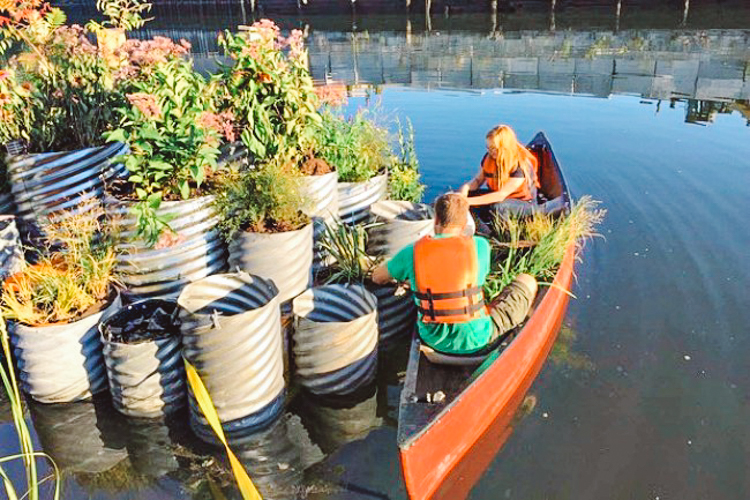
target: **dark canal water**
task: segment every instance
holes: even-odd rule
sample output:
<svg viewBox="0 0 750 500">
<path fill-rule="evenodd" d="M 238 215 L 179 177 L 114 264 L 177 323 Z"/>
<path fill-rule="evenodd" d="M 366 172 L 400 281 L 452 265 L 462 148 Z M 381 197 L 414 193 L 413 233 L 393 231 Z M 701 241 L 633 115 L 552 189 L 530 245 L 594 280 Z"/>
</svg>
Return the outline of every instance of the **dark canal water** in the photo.
<svg viewBox="0 0 750 500">
<path fill-rule="evenodd" d="M 316 78 L 342 80 L 354 85 L 349 110 L 368 105 L 413 123 L 429 200 L 471 177 L 483 153 L 484 133 L 498 122 L 512 125 L 524 140 L 544 129 L 552 143 L 574 195 L 592 194 L 609 211 L 599 238 L 586 247 L 563 330 L 503 448 L 497 454 L 490 445 L 488 467 L 477 457 L 475 467 L 484 471 L 472 489 L 475 470 L 456 480 L 472 499 L 750 499 L 750 312 L 747 289 L 750 279 L 750 189 L 750 6 L 745 2 L 693 2 L 686 18 L 682 1 L 649 10 L 622 2 L 619 18 L 613 3 L 603 7 L 558 7 L 553 15 L 543 1 L 513 13 L 434 16 L 413 15 L 409 24 L 404 16 L 279 17 L 284 27 L 308 26 L 311 68 Z M 405 499 L 395 442 L 399 375 L 405 368 L 405 343 L 382 353 L 377 390 L 341 408 L 297 396 L 280 424 L 238 453 L 267 498 L 362 499 Z M 160 425 L 125 421 L 104 403 L 30 408 L 41 446 L 65 469 L 65 498 L 236 498 L 222 468 L 180 431 Z M 238 8 L 213 6 L 158 13 L 151 32 L 190 38 L 203 62 L 213 58 L 215 31 L 244 21 Z M 9 413 L 0 405 L 0 457 L 14 449 Z"/>
</svg>

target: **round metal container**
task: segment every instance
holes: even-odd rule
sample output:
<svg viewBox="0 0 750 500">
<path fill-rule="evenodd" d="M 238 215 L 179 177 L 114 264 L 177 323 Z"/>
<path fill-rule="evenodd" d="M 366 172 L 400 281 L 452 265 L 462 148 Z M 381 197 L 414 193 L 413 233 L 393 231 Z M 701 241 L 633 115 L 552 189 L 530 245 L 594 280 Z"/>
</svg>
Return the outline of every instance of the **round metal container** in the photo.
<svg viewBox="0 0 750 500">
<path fill-rule="evenodd" d="M 72 402 L 89 398 L 93 394 L 108 390 L 107 374 L 97 325 L 120 308 L 120 299 L 118 294 L 107 308 L 74 322 L 34 327 L 9 321 L 9 332 L 20 376 L 21 388 L 35 400 L 44 403 Z"/>
<path fill-rule="evenodd" d="M 124 307 L 102 322 L 99 326 L 113 403 L 116 409 L 128 416 L 144 418 L 160 417 L 172 413 L 186 405 L 186 377 L 181 352 L 179 325 L 174 325 L 168 336 L 138 343 L 123 343 L 111 340 L 114 329 L 123 328 L 135 317 L 151 317 L 158 308 L 169 314 L 173 314 L 176 308 L 176 302 L 158 299 L 148 299 Z M 149 331 L 147 327 L 138 332 L 144 334 Z"/>
<path fill-rule="evenodd" d="M 162 248 L 150 247 L 141 240 L 136 239 L 137 220 L 132 211 L 135 202 L 123 202 L 109 198 L 105 199 L 108 216 L 114 219 L 120 232 L 118 245 L 117 270 L 130 298 L 134 300 L 145 298 L 176 298 L 185 285 L 215 273 L 224 271 L 227 267 L 227 250 L 222 237 L 216 227 L 219 217 L 213 206 L 214 197 L 208 196 L 184 201 L 163 202 L 157 214 L 172 217 L 169 224 L 175 235 L 170 235 L 171 245 Z"/>
<path fill-rule="evenodd" d="M 394 285 L 379 285 L 369 284 L 368 289 L 377 299 L 379 340 L 381 344 L 397 338 L 408 336 L 414 331 L 417 319 L 417 308 L 413 298 L 413 294 L 410 290 Z"/>
<path fill-rule="evenodd" d="M 280 307 L 277 288 L 272 281 L 242 273 L 214 275 L 187 285 L 178 298 L 179 316 L 183 338 L 183 355 L 197 370 L 212 400 L 229 441 L 241 437 L 249 430 L 267 426 L 283 408 L 284 383 Z M 191 427 L 203 441 L 213 442 L 212 433 L 189 389 Z"/>
<path fill-rule="evenodd" d="M 368 252 L 372 255 L 383 256 L 387 259 L 390 258 L 407 245 L 415 242 L 424 236 L 434 234 L 434 211 L 429 205 L 404 201 L 389 201 L 378 201 L 372 205 L 371 210 L 374 221 L 379 223 L 368 230 Z"/>
<path fill-rule="evenodd" d="M 283 303 L 297 296 L 309 287 L 312 281 L 313 241 L 313 224 L 311 223 L 298 230 L 279 233 L 262 233 L 244 232 L 238 233 L 229 245 L 229 269 L 237 270 L 272 280 L 280 292 L 278 300 Z"/>
<path fill-rule="evenodd" d="M 388 182 L 387 174 L 381 174 L 363 182 L 338 182 L 339 217 L 344 223 L 353 224 L 368 220 L 370 213 L 370 208 L 372 204 L 385 198 L 387 194 Z"/>
<path fill-rule="evenodd" d="M 2 192 L 4 193 L 0 193 L 0 214 L 6 215 L 15 214 L 15 207 L 11 193 L 7 192 Z"/>
<path fill-rule="evenodd" d="M 43 226 L 55 218 L 55 214 L 64 210 L 87 211 L 99 205 L 104 194 L 104 182 L 110 178 L 124 176 L 126 172 L 125 166 L 119 163 L 113 164 L 112 159 L 129 151 L 127 144 L 112 143 L 104 146 L 67 152 L 57 152 L 14 156 L 8 158 L 8 173 L 11 184 L 11 190 L 19 218 L 22 222 L 21 232 L 33 241 L 43 235 Z"/>
<path fill-rule="evenodd" d="M 301 182 L 300 191 L 306 201 L 303 211 L 313 219 L 313 238 L 314 242 L 313 257 L 313 274 L 315 274 L 326 265 L 326 255 L 323 249 L 317 244 L 325 231 L 326 224 L 332 225 L 337 223 L 339 211 L 338 175 L 335 171 L 327 174 L 315 176 L 304 176 Z"/>
<path fill-rule="evenodd" d="M 4 280 L 5 278 L 22 270 L 25 265 L 25 261 L 23 253 L 18 230 L 16 226 L 15 217 L 11 215 L 0 215 L 0 280 Z"/>
<path fill-rule="evenodd" d="M 363 287 L 358 285 L 328 285 L 309 289 L 292 301 L 295 318 L 294 345 L 293 349 L 297 377 L 301 385 L 316 394 L 349 394 L 373 380 L 376 368 L 378 338 L 376 298 Z"/>
</svg>

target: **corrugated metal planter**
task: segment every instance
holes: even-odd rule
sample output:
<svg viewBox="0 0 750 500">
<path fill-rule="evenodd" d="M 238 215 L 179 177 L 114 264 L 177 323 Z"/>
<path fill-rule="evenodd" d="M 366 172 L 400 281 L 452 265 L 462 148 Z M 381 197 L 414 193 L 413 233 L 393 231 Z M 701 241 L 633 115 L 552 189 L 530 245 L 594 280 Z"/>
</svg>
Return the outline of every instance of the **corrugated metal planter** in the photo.
<svg viewBox="0 0 750 500">
<path fill-rule="evenodd" d="M 171 237 L 171 245 L 161 248 L 147 246 L 143 241 L 135 239 L 137 219 L 131 211 L 134 202 L 123 202 L 108 198 L 106 202 L 108 215 L 118 221 L 121 241 L 117 248 L 122 254 L 118 256 L 117 269 L 131 299 L 152 298 L 176 298 L 185 285 L 215 273 L 226 270 L 228 253 L 222 237 L 216 228 L 219 217 L 213 205 L 214 197 L 207 196 L 183 201 L 163 202 L 157 214 L 164 216 L 173 216 L 168 225 L 177 233 Z"/>
<path fill-rule="evenodd" d="M 107 308 L 71 323 L 33 327 L 13 322 L 9 324 L 10 339 L 14 349 L 22 389 L 37 401 L 45 403 L 71 402 L 86 399 L 93 395 L 107 390 L 108 386 L 106 370 L 98 328 L 98 324 L 120 308 L 120 299 L 118 294 Z"/>
<path fill-rule="evenodd" d="M 11 193 L 7 192 L 2 192 L 4 193 L 0 193 L 0 214 L 6 215 L 15 214 L 15 207 Z"/>
<path fill-rule="evenodd" d="M 348 224 L 355 224 L 367 220 L 370 215 L 370 208 L 372 204 L 385 198 L 387 194 L 388 180 L 387 174 L 381 174 L 363 182 L 338 182 L 339 216 L 342 221 Z"/>
<path fill-rule="evenodd" d="M 314 394 L 349 394 L 373 380 L 376 370 L 378 335 L 376 298 L 363 287 L 358 285 L 326 285 L 308 290 L 293 301 L 293 310 L 295 317 L 294 345 L 293 349 L 297 376 L 301 385 Z"/>
<path fill-rule="evenodd" d="M 413 298 L 413 293 L 409 290 L 396 285 L 380 285 L 368 284 L 368 290 L 377 298 L 378 318 L 379 339 L 381 343 L 410 335 L 415 328 L 417 317 L 417 308 Z"/>
<path fill-rule="evenodd" d="M 113 403 L 116 409 L 128 416 L 146 418 L 158 417 L 175 412 L 186 405 L 186 378 L 181 352 L 181 344 L 178 326 L 168 317 L 169 324 L 163 325 L 164 316 L 155 317 L 159 310 L 170 316 L 175 312 L 177 302 L 158 299 L 148 299 L 124 307 L 104 321 L 99 326 Z M 137 328 L 137 333 L 141 338 L 138 343 L 123 343 L 125 333 L 119 333 L 137 318 L 149 318 L 143 326 Z"/>
<path fill-rule="evenodd" d="M 371 210 L 374 222 L 380 222 L 368 230 L 368 253 L 379 256 L 390 258 L 407 245 L 415 242 L 423 236 L 434 234 L 434 211 L 429 205 L 404 201 L 380 201 L 372 205 Z"/>
<path fill-rule="evenodd" d="M 332 225 L 337 223 L 339 211 L 338 175 L 336 171 L 327 174 L 314 176 L 306 176 L 302 178 L 301 192 L 307 203 L 305 211 L 313 220 L 314 236 L 313 271 L 314 275 L 325 266 L 326 256 L 324 251 L 318 243 L 325 231 L 326 224 Z"/>
<path fill-rule="evenodd" d="M 313 237 L 313 225 L 309 224 L 298 230 L 279 233 L 264 233 L 242 232 L 237 234 L 229 245 L 229 262 L 230 268 L 272 280 L 279 291 L 278 301 L 283 303 L 297 296 L 309 287 L 312 281 Z"/>
<path fill-rule="evenodd" d="M 297 443 L 292 440 L 289 434 L 286 418 L 280 418 L 268 429 L 258 433 L 241 446 L 236 446 L 232 449 L 249 474 L 264 500 L 288 500 L 300 498 L 304 469 L 300 450 Z"/>
<path fill-rule="evenodd" d="M 22 270 L 25 264 L 25 261 L 19 235 L 14 216 L 10 215 L 0 215 L 0 280 L 4 280 L 5 278 Z"/>
<path fill-rule="evenodd" d="M 284 396 L 283 362 L 280 311 L 277 288 L 271 281 L 243 273 L 231 273 L 212 276 L 186 286 L 179 298 L 181 329 L 183 336 L 183 356 L 196 368 L 212 399 L 228 439 L 233 442 L 241 441 L 252 432 L 269 425 L 282 412 Z M 190 426 L 203 441 L 217 442 L 190 391 Z"/>
<path fill-rule="evenodd" d="M 127 172 L 123 164 L 112 164 L 113 158 L 128 151 L 127 145 L 120 143 L 112 143 L 104 146 L 73 151 L 35 154 L 9 157 L 7 163 L 12 193 L 19 218 L 23 221 L 22 233 L 29 234 L 32 240 L 43 234 L 43 227 L 58 211 L 75 209 L 86 211 L 99 204 L 104 194 L 104 184 L 107 179 L 124 176 Z"/>
<path fill-rule="evenodd" d="M 62 471 L 71 472 L 100 473 L 109 470 L 128 456 L 125 446 L 125 437 L 123 432 L 124 420 L 111 406 L 108 399 L 96 398 L 92 401 L 85 401 L 73 403 L 48 405 L 30 402 L 29 406 L 31 417 L 43 451 L 50 455 Z"/>
</svg>

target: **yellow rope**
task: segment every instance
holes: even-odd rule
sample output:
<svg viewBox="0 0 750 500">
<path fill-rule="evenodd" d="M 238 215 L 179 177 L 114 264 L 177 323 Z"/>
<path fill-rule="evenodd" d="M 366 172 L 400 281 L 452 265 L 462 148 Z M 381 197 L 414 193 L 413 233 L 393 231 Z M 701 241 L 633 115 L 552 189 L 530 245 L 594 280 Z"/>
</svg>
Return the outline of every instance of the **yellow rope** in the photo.
<svg viewBox="0 0 750 500">
<path fill-rule="evenodd" d="M 211 427 L 224 445 L 235 477 L 241 494 L 244 500 L 262 500 L 261 496 L 253 484 L 249 476 L 241 463 L 236 457 L 230 448 L 223 432 L 218 415 L 206 388 L 199 376 L 196 369 L 185 359 L 187 378 L 199 407 L 208 421 Z"/>
</svg>

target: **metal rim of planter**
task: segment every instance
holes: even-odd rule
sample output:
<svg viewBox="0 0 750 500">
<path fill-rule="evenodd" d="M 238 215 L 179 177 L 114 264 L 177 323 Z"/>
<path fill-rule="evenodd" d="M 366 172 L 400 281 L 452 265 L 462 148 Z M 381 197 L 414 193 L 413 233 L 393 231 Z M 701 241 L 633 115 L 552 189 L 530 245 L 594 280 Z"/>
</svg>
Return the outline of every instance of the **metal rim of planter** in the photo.
<svg viewBox="0 0 750 500">
<path fill-rule="evenodd" d="M 382 199 L 387 195 L 388 181 L 388 177 L 386 173 L 377 175 L 366 181 L 360 182 L 338 182 L 339 214 L 340 219 L 345 223 L 350 224 L 354 224 L 365 221 L 370 217 L 370 206 L 374 203 Z"/>
<path fill-rule="evenodd" d="M 407 245 L 415 242 L 423 236 L 434 234 L 434 211 L 429 205 L 404 201 L 385 200 L 374 203 L 370 209 L 374 222 L 380 222 L 368 230 L 368 252 L 374 255 L 383 256 L 390 258 Z"/>
</svg>

